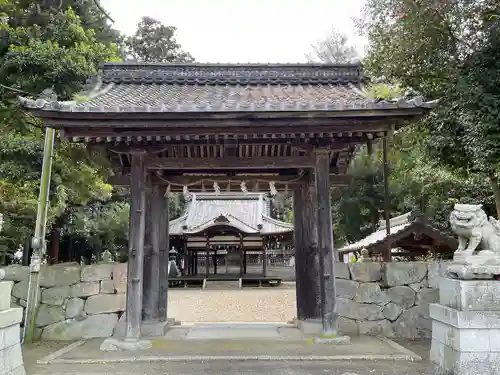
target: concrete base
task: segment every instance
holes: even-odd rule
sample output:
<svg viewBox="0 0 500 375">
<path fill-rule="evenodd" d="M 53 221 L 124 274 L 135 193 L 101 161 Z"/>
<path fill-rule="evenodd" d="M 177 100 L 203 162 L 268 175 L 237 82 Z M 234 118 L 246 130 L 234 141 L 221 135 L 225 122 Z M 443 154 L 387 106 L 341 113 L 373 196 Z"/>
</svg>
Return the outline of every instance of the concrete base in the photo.
<svg viewBox="0 0 500 375">
<path fill-rule="evenodd" d="M 323 328 L 321 319 L 309 319 L 307 320 L 296 320 L 297 328 L 301 331 L 303 335 L 307 336 L 308 335 L 321 335 L 323 332 Z"/>
<path fill-rule="evenodd" d="M 349 336 L 326 337 L 324 337 L 318 336 L 320 337 L 314 337 L 314 343 L 321 344 L 343 345 L 347 345 L 351 344 L 351 337 Z"/>
<path fill-rule="evenodd" d="M 20 323 L 22 320 L 23 308 L 10 308 L 10 297 L 13 282 L 0 281 L 0 367 L 0 374 L 5 375 L 25 375 L 25 371 L 20 341 L 21 335 Z"/>
<path fill-rule="evenodd" d="M 152 342 L 148 340 L 135 340 L 125 339 L 109 338 L 104 340 L 100 347 L 100 351 L 129 351 L 146 350 L 152 348 Z"/>
<path fill-rule="evenodd" d="M 141 326 L 141 336 L 146 337 L 160 337 L 164 336 L 167 332 L 169 327 L 175 325 L 175 319 L 167 319 L 167 321 L 153 321 L 143 322 Z M 120 319 L 115 328 L 113 336 L 116 337 L 121 338 L 125 336 L 125 319 Z"/>
<path fill-rule="evenodd" d="M 471 374 L 492 375 L 499 373 L 500 363 L 500 305 L 497 301 L 500 282 L 495 280 L 483 281 L 471 281 L 442 279 L 440 283 L 440 304 L 431 304 L 429 310 L 432 321 L 432 345 L 430 355 L 433 374 L 438 375 L 467 375 Z"/>
</svg>

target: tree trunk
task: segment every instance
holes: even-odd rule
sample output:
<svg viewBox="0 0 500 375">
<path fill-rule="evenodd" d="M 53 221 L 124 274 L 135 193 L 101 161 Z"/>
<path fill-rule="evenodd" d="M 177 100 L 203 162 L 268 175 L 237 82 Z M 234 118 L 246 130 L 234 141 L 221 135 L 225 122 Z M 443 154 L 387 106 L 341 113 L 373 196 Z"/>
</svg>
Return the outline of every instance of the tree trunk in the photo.
<svg viewBox="0 0 500 375">
<path fill-rule="evenodd" d="M 492 173 L 489 177 L 490 184 L 494 195 L 495 203 L 497 218 L 500 218 L 500 187 L 498 179 L 496 175 Z"/>
</svg>

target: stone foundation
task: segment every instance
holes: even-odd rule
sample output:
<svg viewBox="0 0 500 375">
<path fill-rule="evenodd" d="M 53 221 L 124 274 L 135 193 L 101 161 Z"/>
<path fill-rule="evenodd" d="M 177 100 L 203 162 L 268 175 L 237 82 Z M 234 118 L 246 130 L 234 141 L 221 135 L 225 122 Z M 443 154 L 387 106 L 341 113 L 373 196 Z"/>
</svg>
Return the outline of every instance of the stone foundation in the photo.
<svg viewBox="0 0 500 375">
<path fill-rule="evenodd" d="M 348 335 L 380 335 L 408 339 L 431 338 L 431 322 L 429 314 L 429 304 L 438 301 L 438 281 L 443 275 L 449 263 L 406 262 L 382 264 L 373 262 L 364 263 L 340 263 L 336 264 L 337 311 L 339 315 L 339 332 Z"/>
<path fill-rule="evenodd" d="M 20 324 L 22 320 L 23 308 L 10 308 L 9 303 L 9 298 L 13 284 L 11 281 L 0 281 L 0 374 L 5 375 L 25 375 L 25 372 L 20 342 L 21 334 Z"/>
<path fill-rule="evenodd" d="M 467 375 L 471 374 L 492 375 L 497 374 L 500 367 L 500 302 L 498 298 L 500 287 L 500 281 L 492 280 L 462 280 L 443 278 L 440 284 L 440 296 L 439 303 L 430 305 L 430 313 L 432 320 L 432 338 L 431 359 L 434 375 Z"/>
<path fill-rule="evenodd" d="M 384 264 L 367 262 L 369 263 L 339 263 L 335 265 L 339 320 L 339 332 L 348 335 L 382 335 L 410 339 L 429 338 L 431 334 L 431 321 L 429 315 L 429 303 L 438 302 L 438 281 L 449 263 L 404 262 Z M 123 335 L 123 317 L 126 301 L 126 289 L 127 263 L 112 263 L 81 266 L 75 262 L 42 267 L 40 275 L 40 307 L 36 321 L 36 336 L 44 340 L 69 341 L 84 338 L 104 338 Z M 13 281 L 10 305 L 15 308 L 22 308 L 26 306 L 29 271 L 28 267 L 18 266 L 5 267 L 5 280 Z M 164 325 L 155 325 L 144 327 L 154 335 L 161 335 Z M 312 330 L 317 330 L 321 325 L 314 322 L 304 322 Z"/>
</svg>

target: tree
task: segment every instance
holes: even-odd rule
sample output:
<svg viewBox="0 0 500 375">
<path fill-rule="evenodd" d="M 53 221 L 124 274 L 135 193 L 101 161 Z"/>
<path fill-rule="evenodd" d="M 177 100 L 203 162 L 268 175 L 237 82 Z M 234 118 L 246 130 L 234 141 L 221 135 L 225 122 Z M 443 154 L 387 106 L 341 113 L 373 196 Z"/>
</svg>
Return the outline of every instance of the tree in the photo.
<svg viewBox="0 0 500 375">
<path fill-rule="evenodd" d="M 350 63 L 354 60 L 359 57 L 358 53 L 355 47 L 349 44 L 348 36 L 336 30 L 333 27 L 331 31 L 325 38 L 319 40 L 311 46 L 312 52 L 305 54 L 308 61 L 313 63 L 318 62 L 339 64 L 342 63 Z"/>
<path fill-rule="evenodd" d="M 172 26 L 167 26 L 156 20 L 150 17 L 143 17 L 137 26 L 136 32 L 131 36 L 125 38 L 124 44 L 126 57 L 139 61 L 148 62 L 154 62 L 161 63 L 170 62 L 185 63 L 194 61 L 193 57 L 182 49 L 181 45 L 177 41 L 175 37 L 176 28 Z"/>
<path fill-rule="evenodd" d="M 96 32 L 92 29 L 85 29 L 80 18 L 71 8 L 61 10 L 32 14 L 33 2 L 4 1 L 0 6 L 0 11 L 3 15 L 0 30 L 2 37 L 0 41 L 0 159 L 0 210 L 4 213 L 5 225 L 1 240 L 3 246 L 11 251 L 15 250 L 18 244 L 23 244 L 33 229 L 41 167 L 43 146 L 42 124 L 23 110 L 17 103 L 16 96 L 21 95 L 36 97 L 50 89 L 50 95 L 65 100 L 71 99 L 75 93 L 81 90 L 88 76 L 97 74 L 99 66 L 103 61 L 117 59 L 117 45 L 101 43 L 96 39 Z M 54 157 L 49 224 L 55 222 L 69 206 L 86 204 L 89 200 L 109 196 L 111 192 L 111 186 L 105 184 L 103 172 L 107 171 L 106 165 L 89 155 L 83 146 L 58 142 Z"/>
<path fill-rule="evenodd" d="M 414 89 L 431 99 L 441 98 L 441 106 L 422 122 L 421 132 L 429 159 L 453 170 L 465 180 L 476 174 L 483 178 L 488 178 L 495 197 L 497 213 L 500 216 L 500 192 L 497 179 L 500 144 L 495 124 L 500 115 L 497 96 L 493 93 L 498 91 L 498 65 L 493 62 L 498 55 L 497 40 L 498 20 L 494 17 L 498 12 L 498 3 L 493 0 L 465 0 L 436 2 L 432 0 L 368 0 L 360 26 L 368 37 L 369 43 L 366 65 L 372 74 Z"/>
</svg>

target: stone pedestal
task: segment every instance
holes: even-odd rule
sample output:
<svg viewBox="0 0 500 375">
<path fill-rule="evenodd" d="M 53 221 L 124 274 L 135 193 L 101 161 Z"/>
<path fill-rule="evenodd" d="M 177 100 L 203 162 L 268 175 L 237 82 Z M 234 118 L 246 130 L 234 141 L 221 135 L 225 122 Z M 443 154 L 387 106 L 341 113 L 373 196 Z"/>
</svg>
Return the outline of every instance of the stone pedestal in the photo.
<svg viewBox="0 0 500 375">
<path fill-rule="evenodd" d="M 13 283 L 9 281 L 0 281 L 0 375 L 25 375 L 23 360 L 20 341 L 21 333 L 20 324 L 22 320 L 23 308 L 10 308 L 10 296 Z"/>
<path fill-rule="evenodd" d="M 430 355 L 434 375 L 470 375 L 474 374 L 489 375 L 499 374 L 500 360 L 500 281 L 494 280 L 465 280 L 442 278 L 439 285 L 440 303 L 430 304 L 430 316 L 432 320 L 432 345 Z"/>
</svg>

